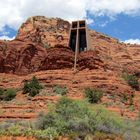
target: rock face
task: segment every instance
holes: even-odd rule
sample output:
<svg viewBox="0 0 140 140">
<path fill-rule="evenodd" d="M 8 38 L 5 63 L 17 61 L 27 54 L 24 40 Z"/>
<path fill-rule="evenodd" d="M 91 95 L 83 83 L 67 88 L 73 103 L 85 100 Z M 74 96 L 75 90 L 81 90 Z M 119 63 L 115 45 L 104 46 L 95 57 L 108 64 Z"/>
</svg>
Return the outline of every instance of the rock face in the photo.
<svg viewBox="0 0 140 140">
<path fill-rule="evenodd" d="M 29 18 L 25 23 L 24 22 L 18 32 L 16 39 L 27 42 L 27 41 L 31 41 L 35 43 L 41 43 L 45 46 L 47 47 L 49 46 L 54 47 L 54 46 L 59 44 L 60 45 L 68 46 L 69 31 L 70 27 L 70 23 L 59 18 L 54 19 L 54 18 L 51 19 L 43 17 L 44 16 L 35 16 L 37 17 L 33 17 Z"/>
<path fill-rule="evenodd" d="M 77 70 L 75 73 L 73 70 L 75 53 L 68 47 L 69 32 L 70 26 L 69 22 L 63 20 L 58 18 L 54 19 L 50 19 L 40 16 L 29 18 L 26 22 L 22 24 L 15 39 L 11 41 L 0 41 L 0 87 L 7 88 L 21 88 L 24 80 L 28 80 L 35 76 L 47 87 L 51 87 L 51 88 L 55 85 L 59 85 L 68 87 L 69 91 L 68 96 L 75 98 L 81 98 L 83 94 L 83 89 L 90 87 L 99 89 L 103 90 L 107 94 L 105 98 L 106 103 L 108 103 L 107 97 L 117 95 L 116 101 L 121 99 L 117 97 L 123 96 L 123 94 L 128 94 L 137 93 L 134 105 L 136 109 L 134 118 L 135 117 L 140 106 L 139 102 L 140 96 L 139 91 L 134 91 L 126 82 L 121 76 L 122 72 L 128 72 L 134 74 L 138 77 L 140 82 L 140 46 L 121 43 L 118 40 L 92 30 L 89 31 L 89 35 L 91 42 L 91 51 L 82 52 L 78 55 L 77 62 Z M 19 115 L 18 108 L 11 118 L 18 118 L 23 117 L 24 114 Z M 34 106 L 36 101 L 37 100 L 43 100 L 47 101 L 48 97 L 40 97 L 33 102 Z M 0 114 L 0 119 L 2 119 L 9 115 L 9 110 L 2 117 Z M 35 111 L 35 114 L 30 116 L 24 116 L 26 118 L 32 118 L 36 115 L 37 111 Z M 39 111 L 44 108 L 42 107 L 37 110 Z M 131 115 L 127 114 L 129 111 L 125 115 L 131 117 Z M 36 109 L 36 105 L 34 108 Z"/>
<path fill-rule="evenodd" d="M 68 42 L 70 25 L 69 22 L 63 20 L 58 18 L 54 19 L 54 18 L 50 19 L 42 16 L 30 17 L 26 22 L 22 24 L 21 28 L 19 30 L 15 40 L 11 41 L 0 41 L 0 72 L 13 73 L 21 75 L 39 71 L 42 70 L 46 70 L 72 68 L 74 64 L 74 54 L 68 46 Z M 104 69 L 105 71 L 109 70 L 110 71 L 114 71 L 118 73 L 123 72 L 128 72 L 132 73 L 139 74 L 140 68 L 140 47 L 137 45 L 132 45 L 121 43 L 118 40 L 92 30 L 90 30 L 89 35 L 91 42 L 91 50 L 87 52 L 83 52 L 78 56 L 77 67 L 80 70 L 88 68 L 89 69 Z"/>
<path fill-rule="evenodd" d="M 4 61 L 2 56 L 0 56 L 0 72 L 3 72 L 3 61 Z"/>
<path fill-rule="evenodd" d="M 74 62 L 74 53 L 68 46 L 68 42 L 70 25 L 69 22 L 63 20 L 58 18 L 54 19 L 49 19 L 44 17 L 36 16 L 38 17 L 33 17 L 29 18 L 25 23 L 24 22 L 18 32 L 16 39 L 12 41 L 0 41 L 0 55 L 1 53 L 0 60 L 0 72 L 19 74 L 17 75 L 23 75 L 42 70 L 51 70 L 58 69 L 73 68 Z M 77 68 L 82 69 L 88 68 L 91 69 L 96 69 L 101 68 L 101 70 L 104 66 L 103 62 L 98 55 L 97 51 L 90 51 L 87 53 L 88 52 L 81 53 L 78 57 Z"/>
<path fill-rule="evenodd" d="M 15 40 L 11 41 L 0 41 L 0 72 L 12 73 L 19 74 L 26 74 L 42 70 L 68 68 L 72 68 L 74 63 L 74 53 L 67 47 L 68 45 L 69 32 L 70 26 L 69 22 L 63 20 L 58 18 L 54 19 L 54 18 L 50 19 L 42 16 L 30 17 L 26 22 L 22 24 L 21 28 L 19 30 Z M 127 45 L 118 41 L 118 40 L 92 30 L 90 30 L 89 35 L 91 42 L 91 46 L 92 50 L 90 51 L 81 53 L 78 57 L 77 67 L 81 70 L 86 68 L 93 69 L 100 69 L 109 70 L 117 72 L 127 71 L 128 72 L 138 74 L 140 70 L 140 47 L 136 45 Z"/>
<path fill-rule="evenodd" d="M 102 60 L 103 60 L 106 65 L 108 70 L 111 70 L 116 72 L 120 72 L 125 71 L 131 73 L 136 73 L 140 72 L 140 46 L 136 45 L 124 44 L 126 43 L 121 43 L 116 39 L 110 37 L 106 35 L 99 33 L 95 31 L 91 30 L 90 33 L 90 37 L 91 43 L 93 50 L 95 50 L 99 52 L 99 55 Z"/>
</svg>

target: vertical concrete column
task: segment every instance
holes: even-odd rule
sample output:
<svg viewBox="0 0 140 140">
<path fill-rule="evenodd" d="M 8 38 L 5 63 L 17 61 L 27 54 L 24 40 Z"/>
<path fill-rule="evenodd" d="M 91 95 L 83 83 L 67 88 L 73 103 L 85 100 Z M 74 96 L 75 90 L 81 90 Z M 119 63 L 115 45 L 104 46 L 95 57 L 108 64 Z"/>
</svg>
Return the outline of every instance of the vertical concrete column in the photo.
<svg viewBox="0 0 140 140">
<path fill-rule="evenodd" d="M 76 71 L 77 62 L 77 58 L 79 50 L 79 22 L 77 22 L 77 30 L 76 43 L 75 55 L 74 66 L 74 71 Z"/>
</svg>

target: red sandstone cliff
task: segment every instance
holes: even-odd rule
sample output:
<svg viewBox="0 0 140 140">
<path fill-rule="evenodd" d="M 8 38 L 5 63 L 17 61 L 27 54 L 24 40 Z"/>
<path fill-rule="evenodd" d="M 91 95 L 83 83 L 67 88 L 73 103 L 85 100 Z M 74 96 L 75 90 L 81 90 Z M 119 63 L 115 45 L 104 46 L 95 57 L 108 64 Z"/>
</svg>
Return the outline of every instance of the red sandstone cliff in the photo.
<svg viewBox="0 0 140 140">
<path fill-rule="evenodd" d="M 81 98 L 83 89 L 87 87 L 91 87 L 98 88 L 109 94 L 114 94 L 120 96 L 123 94 L 130 94 L 135 92 L 121 77 L 122 72 L 127 72 L 135 74 L 138 76 L 140 75 L 140 46 L 136 45 L 130 45 L 118 42 L 118 40 L 92 30 L 90 30 L 89 35 L 91 42 L 91 50 L 89 51 L 80 53 L 78 57 L 77 67 L 79 71 L 76 74 L 72 71 L 74 63 L 74 53 L 68 46 L 68 42 L 70 25 L 69 22 L 57 18 L 50 19 L 43 17 L 37 17 L 39 16 L 30 18 L 21 26 L 15 39 L 11 41 L 0 41 L 0 87 L 9 88 L 21 88 L 23 80 L 31 79 L 34 74 L 38 79 L 47 86 L 52 86 L 57 84 L 67 86 L 69 90 L 69 94 L 68 96 L 72 97 Z M 136 96 L 134 107 L 135 106 L 136 110 L 133 116 L 126 110 L 126 116 L 130 116 L 134 117 L 140 107 L 139 101 L 139 97 Z M 24 116 L 19 114 L 17 117 L 18 108 L 10 117 L 19 118 Z M 41 97 L 37 99 L 39 100 L 43 100 L 44 102 L 48 100 L 48 96 L 47 98 Z M 9 109 L 4 116 L 0 116 L 2 118 L 9 114 Z M 29 115 L 25 115 L 25 118 L 34 118 Z M 105 101 L 108 102 L 107 97 L 105 97 Z M 27 99 L 23 100 L 28 104 Z M 139 91 L 136 91 L 137 95 L 139 95 Z M 119 100 L 117 96 L 115 100 Z M 33 98 L 33 102 L 37 100 Z M 10 74 L 4 74 L 6 73 L 12 73 Z M 33 108 L 37 108 L 34 105 Z M 37 114 L 38 111 L 34 112 Z M 40 111 L 41 107 L 38 109 Z M 24 75 L 26 76 L 19 76 Z"/>
<path fill-rule="evenodd" d="M 15 40 L 11 41 L 0 41 L 0 72 L 12 73 L 21 74 L 26 74 L 42 70 L 54 69 L 67 68 L 73 68 L 74 54 L 68 47 L 68 43 L 70 25 L 69 22 L 63 20 L 58 18 L 54 19 L 55 18 L 49 19 L 42 16 L 30 17 L 26 22 L 22 24 L 21 28 L 19 30 Z M 140 47 L 136 45 L 128 45 L 121 43 L 117 40 L 95 31 L 91 30 L 89 35 L 91 42 L 91 46 L 92 50 L 88 52 L 85 52 L 79 55 L 78 61 L 78 65 L 79 69 L 89 68 L 92 69 L 102 68 L 102 69 L 114 71 L 119 72 L 126 71 L 134 73 L 139 73 L 140 69 Z M 67 47 L 61 47 L 65 45 Z M 54 46 L 58 47 L 52 48 Z"/>
</svg>

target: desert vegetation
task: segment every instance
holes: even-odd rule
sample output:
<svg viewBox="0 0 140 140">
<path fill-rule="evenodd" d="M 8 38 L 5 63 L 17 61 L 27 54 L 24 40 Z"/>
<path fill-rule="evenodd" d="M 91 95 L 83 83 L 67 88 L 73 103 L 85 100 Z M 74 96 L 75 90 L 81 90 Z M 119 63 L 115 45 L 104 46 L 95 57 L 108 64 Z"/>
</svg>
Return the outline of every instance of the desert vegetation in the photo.
<svg viewBox="0 0 140 140">
<path fill-rule="evenodd" d="M 126 73 L 123 73 L 122 77 L 123 77 L 126 82 L 127 80 L 127 82 L 133 89 L 138 90 L 139 90 L 140 86 L 140 84 L 137 77 L 134 75 Z"/>
<path fill-rule="evenodd" d="M 16 94 L 16 90 L 14 89 L 6 89 L 0 88 L 0 100 L 7 101 L 9 101 L 13 99 L 14 97 L 15 99 Z"/>
<path fill-rule="evenodd" d="M 39 92 L 43 87 L 39 82 L 37 78 L 35 76 L 30 80 L 32 81 L 26 81 L 24 82 L 23 93 L 25 94 L 29 93 L 30 94 L 28 95 L 33 97 L 37 95 L 38 93 L 39 95 Z"/>
<path fill-rule="evenodd" d="M 67 87 L 63 87 L 58 85 L 55 85 L 53 88 L 53 92 L 59 95 L 62 95 L 63 96 L 67 94 L 68 92 L 68 91 Z"/>
<path fill-rule="evenodd" d="M 96 103 L 100 102 L 102 97 L 103 97 L 103 92 L 99 90 L 90 88 L 86 88 L 85 91 L 85 96 L 90 103 Z"/>
<path fill-rule="evenodd" d="M 17 121 L 1 122 L 0 125 L 0 135 L 3 136 L 3 135 L 10 136 L 30 136 L 34 137 L 38 139 L 52 139 L 60 137 L 58 136 L 68 137 L 71 139 L 79 139 L 83 140 L 90 139 L 96 140 L 98 139 L 103 140 L 107 138 L 110 139 L 115 140 L 116 138 L 119 140 L 139 140 L 140 134 L 139 135 L 140 124 L 140 120 L 135 121 L 125 120 L 121 118 L 117 115 L 113 113 L 108 111 L 102 106 L 93 104 L 93 105 L 85 101 L 78 101 L 70 99 L 63 97 L 55 104 L 51 104 L 49 107 L 49 112 L 46 114 L 42 112 L 38 116 L 37 120 L 30 122 L 32 121 Z"/>
</svg>

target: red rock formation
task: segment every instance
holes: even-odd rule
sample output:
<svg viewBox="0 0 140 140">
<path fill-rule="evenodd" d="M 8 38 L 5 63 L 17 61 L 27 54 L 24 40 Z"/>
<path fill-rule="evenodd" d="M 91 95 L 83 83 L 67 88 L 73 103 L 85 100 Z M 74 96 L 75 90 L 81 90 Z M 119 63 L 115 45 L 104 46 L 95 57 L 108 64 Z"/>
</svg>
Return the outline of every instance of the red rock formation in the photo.
<svg viewBox="0 0 140 140">
<path fill-rule="evenodd" d="M 104 61 L 107 66 L 107 69 L 110 70 L 117 72 L 128 71 L 126 72 L 132 73 L 136 73 L 140 71 L 140 46 L 138 45 L 132 45 L 121 43 L 120 44 L 119 40 L 115 39 L 103 34 L 91 30 L 90 32 L 90 36 L 91 44 L 93 49 L 98 51 L 99 53 L 100 58 Z"/>
<path fill-rule="evenodd" d="M 2 56 L 0 56 L 0 72 L 3 72 L 3 61 L 4 61 Z"/>
<path fill-rule="evenodd" d="M 57 46 L 50 48 L 46 51 L 46 55 L 45 59 L 42 63 L 40 67 L 41 70 L 52 70 L 59 69 L 72 68 L 74 63 L 74 53 L 70 48 L 58 45 Z"/>
<path fill-rule="evenodd" d="M 29 18 L 25 23 L 24 22 L 18 32 L 16 39 L 27 42 L 28 41 L 36 42 L 37 43 L 41 43 L 46 46 L 49 46 L 54 47 L 54 46 L 59 44 L 60 45 L 68 46 L 68 42 L 69 32 L 70 25 L 68 21 L 65 21 L 59 18 L 53 19 L 55 18 L 51 18 L 51 19 L 41 16 L 35 16 L 37 17 L 33 17 Z"/>
<path fill-rule="evenodd" d="M 117 40 L 92 30 L 90 30 L 89 35 L 91 43 L 91 51 L 83 52 L 78 55 L 77 62 L 77 68 L 78 70 L 76 74 L 72 71 L 74 63 L 74 53 L 68 46 L 68 41 L 70 24 L 66 21 L 59 19 L 50 19 L 43 17 L 32 17 L 27 20 L 21 27 L 18 32 L 16 39 L 12 41 L 0 41 L 0 87 L 9 88 L 21 88 L 24 80 L 29 80 L 35 75 L 45 86 L 50 87 L 54 85 L 60 85 L 68 87 L 69 91 L 68 96 L 73 98 L 80 99 L 83 97 L 83 89 L 87 87 L 97 88 L 102 90 L 109 95 L 117 95 L 117 100 L 119 100 L 118 96 L 122 96 L 124 94 L 131 94 L 135 92 L 121 77 L 122 72 L 127 72 L 135 74 L 140 78 L 140 46 L 136 45 L 130 45 L 121 43 Z M 18 109 L 14 108 L 14 112 L 12 117 L 11 109 L 7 109 L 4 115 L 0 116 L 2 120 L 6 115 L 10 117 L 20 118 L 24 114 L 19 114 Z M 35 115 L 42 109 L 48 110 L 45 108 L 39 106 L 38 111 L 35 105 L 35 114 L 27 114 L 23 117 L 29 118 Z M 139 94 L 139 90 L 136 93 L 135 106 L 137 112 L 140 107 L 138 100 L 140 99 Z M 34 101 L 39 100 L 47 101 L 48 97 L 39 97 Z M 26 101 L 30 105 L 26 98 L 23 94 L 20 100 Z M 134 111 L 135 115 L 138 113 Z"/>
<path fill-rule="evenodd" d="M 59 18 L 53 19 L 55 18 L 49 19 L 42 16 L 30 17 L 25 23 L 24 22 L 18 32 L 16 39 L 10 42 L 6 41 L 0 41 L 0 66 L 1 66 L 0 70 L 1 72 L 21 74 L 27 74 L 33 72 L 41 70 L 55 69 L 68 68 L 72 68 L 73 66 L 74 55 L 72 51 L 68 48 L 61 46 L 68 46 L 68 42 L 70 23 Z M 91 51 L 81 53 L 78 57 L 77 65 L 79 70 L 88 68 L 91 69 L 102 69 L 109 70 L 117 72 L 127 71 L 131 73 L 139 73 L 140 69 L 140 47 L 136 45 L 128 45 L 121 43 L 117 40 L 100 33 L 90 30 L 89 35 L 91 42 Z M 56 48 L 49 48 L 54 47 Z"/>
</svg>

